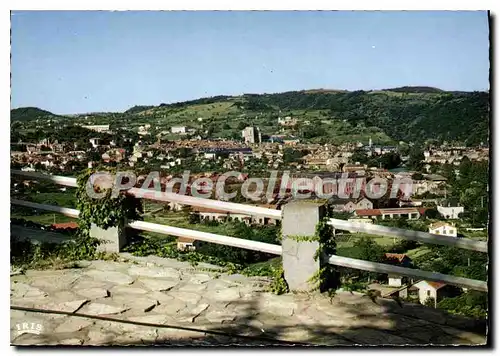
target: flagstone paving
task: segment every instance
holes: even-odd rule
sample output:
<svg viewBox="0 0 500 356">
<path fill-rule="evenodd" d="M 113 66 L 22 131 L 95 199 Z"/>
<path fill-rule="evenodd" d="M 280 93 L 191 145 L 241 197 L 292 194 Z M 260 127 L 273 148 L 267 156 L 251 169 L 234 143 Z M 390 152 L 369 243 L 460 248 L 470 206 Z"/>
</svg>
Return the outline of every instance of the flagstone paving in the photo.
<svg viewBox="0 0 500 356">
<path fill-rule="evenodd" d="M 487 342 L 484 333 L 478 332 L 473 321 L 444 314 L 440 311 L 417 305 L 405 303 L 401 308 L 393 300 L 377 299 L 376 303 L 359 293 L 340 292 L 332 299 L 321 295 L 289 294 L 279 296 L 268 293 L 266 289 L 270 282 L 267 278 L 225 274 L 218 271 L 192 267 L 187 263 L 155 257 L 140 258 L 122 254 L 129 261 L 123 262 L 100 261 L 80 262 L 80 268 L 38 271 L 28 270 L 24 274 L 11 276 L 11 305 L 101 316 L 142 323 L 179 326 L 211 331 L 270 338 L 286 341 L 325 345 L 402 345 L 453 344 L 481 345 Z M 255 340 L 154 326 L 147 326 L 81 317 L 11 310 L 11 344 L 16 345 L 149 345 L 273 345 L 271 341 Z M 40 334 L 30 333 L 34 325 L 42 325 Z"/>
</svg>

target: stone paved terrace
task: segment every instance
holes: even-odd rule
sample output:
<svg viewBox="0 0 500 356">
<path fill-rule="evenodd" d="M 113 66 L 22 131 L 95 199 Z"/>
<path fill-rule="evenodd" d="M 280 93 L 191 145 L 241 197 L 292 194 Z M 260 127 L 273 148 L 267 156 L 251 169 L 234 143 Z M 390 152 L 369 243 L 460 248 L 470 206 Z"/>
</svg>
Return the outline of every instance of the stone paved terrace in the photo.
<svg viewBox="0 0 500 356">
<path fill-rule="evenodd" d="M 198 267 L 194 268 L 188 263 L 154 257 L 136 257 L 121 253 L 124 260 L 120 262 L 104 261 L 80 262 L 78 268 L 59 270 L 28 270 L 25 274 L 11 276 L 11 305 L 94 315 L 145 323 L 181 326 L 205 330 L 273 338 L 281 340 L 333 346 L 364 345 L 426 345 L 431 344 L 478 345 L 486 343 L 485 331 L 480 332 L 471 320 L 450 316 L 436 310 L 413 304 L 405 304 L 401 307 L 391 300 L 379 299 L 376 304 L 360 293 L 339 292 L 333 299 L 320 295 L 292 294 L 277 296 L 264 291 L 269 282 L 266 278 L 251 278 L 238 275 L 230 275 Z M 250 340 L 183 330 L 137 325 L 72 316 L 11 310 L 11 344 L 16 345 L 250 345 L 273 345 L 270 341 Z M 29 333 L 19 334 L 15 325 L 38 323 L 44 327 L 40 335 Z"/>
</svg>

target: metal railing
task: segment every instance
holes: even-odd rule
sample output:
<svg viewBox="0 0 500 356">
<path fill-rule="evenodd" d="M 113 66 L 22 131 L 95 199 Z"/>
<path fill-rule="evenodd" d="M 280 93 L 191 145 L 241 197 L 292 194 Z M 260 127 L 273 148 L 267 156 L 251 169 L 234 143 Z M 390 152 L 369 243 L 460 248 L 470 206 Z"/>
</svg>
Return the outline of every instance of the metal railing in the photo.
<svg viewBox="0 0 500 356">
<path fill-rule="evenodd" d="M 350 222 L 338 219 L 330 219 L 329 223 L 336 229 L 350 231 L 363 232 L 374 235 L 396 237 L 425 243 L 452 246 L 464 249 L 487 253 L 488 247 L 486 242 L 462 238 L 456 238 L 422 232 L 382 226 L 378 225 Z M 457 286 L 488 292 L 487 282 L 437 273 L 373 262 L 333 255 L 328 257 L 328 263 L 338 266 L 374 272 L 400 275 L 433 281 L 438 281 Z M 142 221 L 131 221 L 126 226 L 138 230 L 166 234 L 178 237 L 187 237 L 202 241 L 258 251 L 282 256 L 282 246 L 227 236 Z M 151 190 L 138 188 L 131 188 L 126 193 L 141 198 L 165 202 L 175 202 L 186 205 L 209 208 L 254 216 L 266 217 L 278 220 L 282 220 L 282 211 L 254 206 L 227 202 L 163 192 L 156 192 Z M 17 199 L 11 199 L 11 204 L 37 209 L 51 211 L 75 218 L 79 216 L 79 211 L 75 209 L 31 202 Z M 11 174 L 29 177 L 36 179 L 45 179 L 59 185 L 77 187 L 76 178 L 49 175 L 36 172 L 25 172 L 17 170 L 11 170 Z"/>
</svg>

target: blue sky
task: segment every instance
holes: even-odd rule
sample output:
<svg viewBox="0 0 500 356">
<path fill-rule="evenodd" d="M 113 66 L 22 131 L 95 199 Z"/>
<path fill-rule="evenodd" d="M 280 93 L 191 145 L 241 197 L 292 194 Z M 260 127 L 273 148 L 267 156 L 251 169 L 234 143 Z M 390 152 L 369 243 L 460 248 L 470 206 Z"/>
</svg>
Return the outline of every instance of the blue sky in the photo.
<svg viewBox="0 0 500 356">
<path fill-rule="evenodd" d="M 11 23 L 12 107 L 35 106 L 60 114 L 106 111 L 122 111 L 134 105 L 155 105 L 223 94 L 266 93 L 318 88 L 358 90 L 380 89 L 408 85 L 432 86 L 447 90 L 489 90 L 489 32 L 486 12 L 349 12 L 342 11 L 272 12 L 59 12 L 52 11 L 34 12 L 12 12 Z"/>
</svg>

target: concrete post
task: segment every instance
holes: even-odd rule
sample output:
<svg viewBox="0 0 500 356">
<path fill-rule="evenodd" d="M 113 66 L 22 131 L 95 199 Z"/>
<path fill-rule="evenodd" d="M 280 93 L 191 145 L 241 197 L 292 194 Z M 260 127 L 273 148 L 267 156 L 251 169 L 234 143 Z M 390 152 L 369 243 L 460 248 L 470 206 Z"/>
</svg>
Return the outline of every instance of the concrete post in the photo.
<svg viewBox="0 0 500 356">
<path fill-rule="evenodd" d="M 97 249 L 99 252 L 114 253 L 119 253 L 123 247 L 126 243 L 125 227 L 117 227 L 119 226 L 110 227 L 107 229 L 103 229 L 94 224 L 91 224 L 90 233 L 91 237 L 99 239 L 101 243 L 98 245 Z"/>
<path fill-rule="evenodd" d="M 314 257 L 319 247 L 319 241 L 303 241 L 304 238 L 311 237 L 315 237 L 317 224 L 326 214 L 326 204 L 300 200 L 290 202 L 283 207 L 282 236 L 282 245 L 283 251 L 282 260 L 285 279 L 289 287 L 290 291 L 304 292 L 309 291 L 314 288 L 314 284 L 310 282 L 311 277 L 318 273 L 321 266 L 321 259 L 315 260 Z"/>
</svg>

